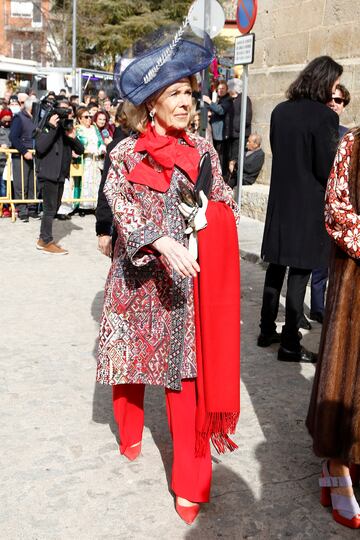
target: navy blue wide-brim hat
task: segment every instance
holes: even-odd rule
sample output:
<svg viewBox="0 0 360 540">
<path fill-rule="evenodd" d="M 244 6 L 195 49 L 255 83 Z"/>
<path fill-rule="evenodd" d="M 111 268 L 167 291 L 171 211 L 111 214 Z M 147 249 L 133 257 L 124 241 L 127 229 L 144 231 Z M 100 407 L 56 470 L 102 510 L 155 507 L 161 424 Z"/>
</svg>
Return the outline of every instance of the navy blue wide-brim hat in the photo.
<svg viewBox="0 0 360 540">
<path fill-rule="evenodd" d="M 136 57 L 119 76 L 118 87 L 122 98 L 127 100 L 137 106 L 145 102 L 153 95 L 181 79 L 196 74 L 209 66 L 215 57 L 215 48 L 209 35 L 203 32 L 200 38 L 188 29 L 182 32 L 181 37 L 175 35 L 172 41 L 167 36 L 167 43 L 147 51 L 146 53 Z"/>
</svg>

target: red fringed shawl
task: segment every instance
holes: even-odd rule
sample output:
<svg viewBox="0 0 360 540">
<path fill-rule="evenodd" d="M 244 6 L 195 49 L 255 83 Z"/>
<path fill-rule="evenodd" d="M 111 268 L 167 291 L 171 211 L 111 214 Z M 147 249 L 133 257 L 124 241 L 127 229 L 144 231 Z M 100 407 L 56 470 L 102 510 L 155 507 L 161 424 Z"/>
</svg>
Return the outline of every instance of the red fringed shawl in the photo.
<svg viewBox="0 0 360 540">
<path fill-rule="evenodd" d="M 198 233 L 198 241 L 200 272 L 194 283 L 197 360 L 197 379 L 196 456 L 203 456 L 210 437 L 218 453 L 224 453 L 227 449 L 232 451 L 238 447 L 227 435 L 234 433 L 240 412 L 240 265 L 238 239 L 235 220 L 232 210 L 224 203 L 209 201 L 206 215 L 208 223 L 207 227 Z"/>
</svg>

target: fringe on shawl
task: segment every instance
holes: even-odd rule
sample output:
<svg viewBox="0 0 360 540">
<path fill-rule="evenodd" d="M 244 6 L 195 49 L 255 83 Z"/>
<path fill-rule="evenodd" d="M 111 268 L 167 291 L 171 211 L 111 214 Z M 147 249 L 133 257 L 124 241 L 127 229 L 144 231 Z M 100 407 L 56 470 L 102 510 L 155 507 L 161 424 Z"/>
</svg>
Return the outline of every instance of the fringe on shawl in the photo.
<svg viewBox="0 0 360 540">
<path fill-rule="evenodd" d="M 207 446 L 210 439 L 218 454 L 224 454 L 227 450 L 231 452 L 237 449 L 239 447 L 229 438 L 228 434 L 234 434 L 235 432 L 240 413 L 228 413 L 223 412 L 219 413 L 207 413 L 204 427 L 201 432 L 197 431 L 196 434 L 196 440 L 195 453 L 196 457 L 204 457 Z"/>
</svg>

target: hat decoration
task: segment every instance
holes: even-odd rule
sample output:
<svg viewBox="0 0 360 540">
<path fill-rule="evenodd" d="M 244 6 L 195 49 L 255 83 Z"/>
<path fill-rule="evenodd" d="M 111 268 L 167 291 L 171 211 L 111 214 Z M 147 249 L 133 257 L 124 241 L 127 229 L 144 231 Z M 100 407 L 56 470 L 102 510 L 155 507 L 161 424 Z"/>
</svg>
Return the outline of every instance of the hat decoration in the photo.
<svg viewBox="0 0 360 540">
<path fill-rule="evenodd" d="M 209 35 L 200 29 L 196 29 L 196 33 L 190 28 L 189 23 L 190 10 L 188 15 L 174 34 L 174 28 L 163 27 L 151 36 L 147 36 L 135 44 L 129 56 L 124 58 L 116 65 L 114 77 L 121 97 L 131 102 L 136 106 L 143 103 L 156 93 L 183 78 L 189 77 L 207 68 L 215 58 L 215 47 Z M 122 72 L 121 68 L 122 64 L 128 64 Z M 136 56 L 132 61 L 131 55 Z"/>
</svg>

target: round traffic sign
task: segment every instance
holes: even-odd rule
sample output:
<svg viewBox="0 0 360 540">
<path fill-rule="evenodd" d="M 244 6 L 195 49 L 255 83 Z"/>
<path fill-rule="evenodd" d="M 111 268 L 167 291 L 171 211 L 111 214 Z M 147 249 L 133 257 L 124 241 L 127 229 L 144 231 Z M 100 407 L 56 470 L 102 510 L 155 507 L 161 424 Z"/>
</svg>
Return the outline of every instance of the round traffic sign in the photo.
<svg viewBox="0 0 360 540">
<path fill-rule="evenodd" d="M 256 19 L 257 13 L 257 0 L 239 0 L 238 2 L 236 14 L 237 25 L 239 30 L 242 34 L 246 34 L 250 32 L 254 25 Z"/>
<path fill-rule="evenodd" d="M 212 38 L 219 34 L 225 23 L 225 14 L 223 9 L 217 0 L 196 0 L 192 6 L 189 18 L 191 27 L 194 32 L 202 37 L 202 35 L 199 30 L 206 31 L 209 35 Z"/>
</svg>

